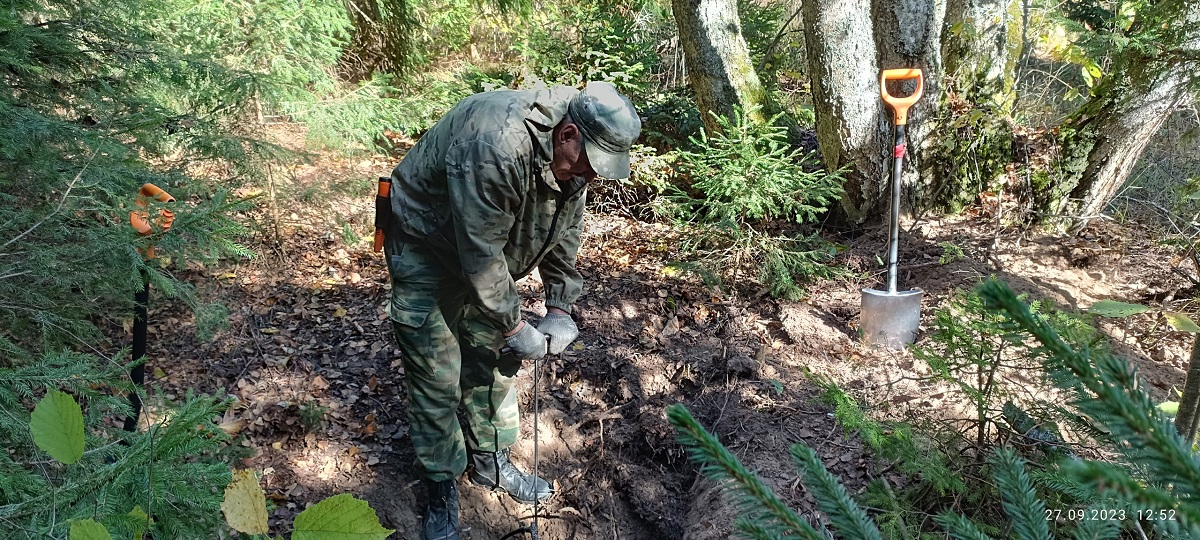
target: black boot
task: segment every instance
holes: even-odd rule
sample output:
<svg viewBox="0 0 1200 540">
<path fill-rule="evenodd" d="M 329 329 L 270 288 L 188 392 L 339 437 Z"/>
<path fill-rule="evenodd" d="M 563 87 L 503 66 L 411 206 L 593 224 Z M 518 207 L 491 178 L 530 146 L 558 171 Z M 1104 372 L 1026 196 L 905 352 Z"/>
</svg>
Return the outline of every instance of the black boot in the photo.
<svg viewBox="0 0 1200 540">
<path fill-rule="evenodd" d="M 459 527 L 459 498 L 454 479 L 443 481 L 435 481 L 426 479 L 425 483 L 427 490 L 427 506 L 422 522 L 422 540 L 460 540 Z"/>
<path fill-rule="evenodd" d="M 469 475 L 470 480 L 475 483 L 499 491 L 503 491 L 519 502 L 525 504 L 533 504 L 536 500 L 540 502 L 553 495 L 553 490 L 548 482 L 531 474 L 524 473 L 510 462 L 508 448 L 497 452 L 471 452 L 473 467 Z"/>
</svg>

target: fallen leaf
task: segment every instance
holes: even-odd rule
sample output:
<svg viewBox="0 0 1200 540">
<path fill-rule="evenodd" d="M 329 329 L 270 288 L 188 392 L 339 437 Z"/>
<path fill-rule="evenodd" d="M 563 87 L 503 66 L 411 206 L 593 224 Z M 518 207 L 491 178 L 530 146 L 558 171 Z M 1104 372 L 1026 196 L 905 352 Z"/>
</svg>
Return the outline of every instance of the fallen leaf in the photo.
<svg viewBox="0 0 1200 540">
<path fill-rule="evenodd" d="M 274 327 L 268 327 L 260 330 L 261 334 L 278 334 L 280 330 Z"/>
<path fill-rule="evenodd" d="M 219 427 L 232 437 L 235 436 L 243 430 L 246 424 L 245 420 L 238 419 L 220 423 Z"/>
<path fill-rule="evenodd" d="M 237 531 L 249 534 L 266 534 L 268 530 L 265 496 L 254 473 L 249 470 L 234 470 L 232 476 L 232 480 L 225 490 L 225 495 L 221 507 L 228 524 Z"/>
<path fill-rule="evenodd" d="M 345 317 L 347 313 L 347 310 L 341 307 L 338 307 L 334 312 L 333 316 L 338 318 Z"/>
</svg>

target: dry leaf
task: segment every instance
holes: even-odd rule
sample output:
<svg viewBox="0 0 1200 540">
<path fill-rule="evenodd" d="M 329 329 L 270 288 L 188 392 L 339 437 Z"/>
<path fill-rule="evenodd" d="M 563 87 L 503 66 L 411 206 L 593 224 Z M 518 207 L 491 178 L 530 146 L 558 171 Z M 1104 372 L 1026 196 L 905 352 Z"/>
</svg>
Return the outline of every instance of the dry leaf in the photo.
<svg viewBox="0 0 1200 540">
<path fill-rule="evenodd" d="M 278 334 L 279 332 L 278 328 L 272 327 L 268 327 L 260 330 L 261 334 Z"/>
<path fill-rule="evenodd" d="M 239 420 L 234 420 L 222 422 L 219 427 L 232 437 L 238 435 L 244 428 L 246 423 L 245 420 L 237 419 Z"/>
<path fill-rule="evenodd" d="M 232 480 L 225 490 L 225 495 L 221 507 L 228 524 L 237 531 L 249 534 L 266 534 L 268 530 L 268 525 L 264 494 L 254 473 L 249 470 L 234 470 L 232 476 Z"/>
<path fill-rule="evenodd" d="M 347 313 L 347 310 L 341 307 L 338 307 L 334 312 L 333 316 L 338 318 L 345 317 Z"/>
</svg>

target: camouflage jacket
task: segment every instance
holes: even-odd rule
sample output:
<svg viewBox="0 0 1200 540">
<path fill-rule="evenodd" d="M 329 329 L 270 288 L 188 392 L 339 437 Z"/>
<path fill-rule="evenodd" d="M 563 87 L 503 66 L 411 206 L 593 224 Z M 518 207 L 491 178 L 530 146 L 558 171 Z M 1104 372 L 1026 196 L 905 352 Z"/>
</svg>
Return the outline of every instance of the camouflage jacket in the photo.
<svg viewBox="0 0 1200 540">
<path fill-rule="evenodd" d="M 552 130 L 566 114 L 568 102 L 579 90 L 561 86 L 542 90 L 499 90 L 472 95 L 458 103 L 422 137 L 391 173 L 392 187 L 390 201 L 394 221 L 388 242 L 420 241 L 433 248 L 448 271 L 460 275 L 475 294 L 479 308 L 502 332 L 514 328 L 520 321 L 520 299 L 514 282 L 538 268 L 544 285 L 546 306 L 570 311 L 582 290 L 582 279 L 575 266 L 583 220 L 586 181 L 578 177 L 559 183 L 551 173 Z"/>
</svg>

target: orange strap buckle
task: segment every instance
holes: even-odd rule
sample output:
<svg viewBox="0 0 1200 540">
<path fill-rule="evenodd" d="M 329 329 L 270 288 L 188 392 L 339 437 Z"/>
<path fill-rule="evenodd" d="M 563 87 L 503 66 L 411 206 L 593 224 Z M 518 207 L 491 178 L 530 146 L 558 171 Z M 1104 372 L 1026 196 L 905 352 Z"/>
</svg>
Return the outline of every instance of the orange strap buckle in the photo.
<svg viewBox="0 0 1200 540">
<path fill-rule="evenodd" d="M 164 233 L 170 229 L 175 217 L 172 211 L 164 208 L 159 210 L 158 217 L 151 225 L 146 208 L 150 199 L 165 203 L 172 203 L 176 201 L 170 194 L 150 183 L 145 183 L 140 189 L 135 203 L 143 209 L 130 211 L 130 224 L 142 236 L 150 236 L 153 232 L 155 225 Z M 154 246 L 149 246 L 142 254 L 147 259 L 155 259 Z"/>
</svg>

